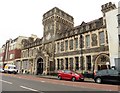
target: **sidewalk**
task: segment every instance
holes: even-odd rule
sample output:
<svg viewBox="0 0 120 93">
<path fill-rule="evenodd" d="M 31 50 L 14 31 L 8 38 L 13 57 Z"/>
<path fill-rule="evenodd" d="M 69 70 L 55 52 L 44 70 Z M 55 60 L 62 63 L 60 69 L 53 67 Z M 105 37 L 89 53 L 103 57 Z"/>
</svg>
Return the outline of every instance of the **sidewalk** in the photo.
<svg viewBox="0 0 120 93">
<path fill-rule="evenodd" d="M 58 77 L 56 76 L 44 75 L 35 75 L 38 77 L 43 78 L 54 79 L 58 79 Z M 90 78 L 85 78 L 84 81 L 89 82 L 94 82 L 94 79 Z"/>
<path fill-rule="evenodd" d="M 25 74 L 18 74 L 18 75 L 31 76 L 41 78 L 52 79 L 56 79 L 57 81 L 58 77 L 57 76 L 47 75 L 37 75 Z M 93 83 L 94 81 L 94 79 L 90 78 L 85 78 L 84 80 L 85 82 L 89 82 Z"/>
</svg>

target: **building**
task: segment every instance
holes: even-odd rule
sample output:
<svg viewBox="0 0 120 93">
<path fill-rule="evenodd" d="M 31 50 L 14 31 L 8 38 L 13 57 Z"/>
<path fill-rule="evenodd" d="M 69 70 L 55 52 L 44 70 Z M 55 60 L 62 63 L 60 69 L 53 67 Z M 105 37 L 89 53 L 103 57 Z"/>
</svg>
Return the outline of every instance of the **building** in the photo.
<svg viewBox="0 0 120 93">
<path fill-rule="evenodd" d="M 74 18 L 70 15 L 67 13 L 56 7 L 55 7 L 47 12 L 43 15 L 43 21 L 44 31 L 43 38 L 39 39 L 40 38 L 34 38 L 24 39 L 22 42 L 23 46 L 22 51 L 21 66 L 21 70 L 27 73 L 36 74 L 49 74 L 54 72 L 58 70 L 68 69 L 78 71 L 78 72 L 85 71 L 92 71 L 92 72 L 96 70 L 105 69 L 109 66 L 111 65 L 109 55 L 108 35 L 106 25 L 106 13 L 112 10 L 116 9 L 116 6 L 110 2 L 101 7 L 102 9 L 103 17 L 101 17 L 92 21 L 88 22 L 87 23 L 83 21 L 79 26 L 74 27 Z"/>
<path fill-rule="evenodd" d="M 107 28 L 108 36 L 109 48 L 110 58 L 111 66 L 115 67 L 114 66 L 116 65 L 119 69 L 118 65 L 119 67 L 120 65 L 120 8 L 119 10 L 120 6 L 117 8 L 106 13 Z M 118 64 L 119 62 L 119 65 Z"/>
<path fill-rule="evenodd" d="M 7 40 L 6 42 L 2 47 L 1 49 L 0 47 L 0 61 L 1 67 L 2 67 L 7 64 L 15 64 L 15 61 L 20 58 L 21 58 L 21 43 L 22 39 L 26 39 L 24 38 L 28 39 L 26 37 L 20 36 L 16 38 L 12 40 L 12 39 Z"/>
</svg>

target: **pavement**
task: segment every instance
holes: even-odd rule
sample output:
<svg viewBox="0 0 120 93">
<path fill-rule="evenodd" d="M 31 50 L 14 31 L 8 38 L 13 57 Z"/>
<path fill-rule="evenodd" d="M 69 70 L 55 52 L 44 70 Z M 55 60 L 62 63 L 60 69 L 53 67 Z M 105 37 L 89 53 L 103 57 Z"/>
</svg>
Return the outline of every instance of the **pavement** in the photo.
<svg viewBox="0 0 120 93">
<path fill-rule="evenodd" d="M 58 79 L 58 77 L 57 76 L 45 75 L 35 75 L 38 77 L 43 78 L 54 79 Z M 94 82 L 94 79 L 90 78 L 85 78 L 84 81 L 89 82 Z"/>
<path fill-rule="evenodd" d="M 22 75 L 35 76 L 36 77 L 49 79 L 58 79 L 58 77 L 57 76 L 47 75 L 37 75 L 25 74 L 19 74 Z M 90 78 L 85 78 L 84 81 L 89 82 L 94 82 L 94 79 Z"/>
</svg>

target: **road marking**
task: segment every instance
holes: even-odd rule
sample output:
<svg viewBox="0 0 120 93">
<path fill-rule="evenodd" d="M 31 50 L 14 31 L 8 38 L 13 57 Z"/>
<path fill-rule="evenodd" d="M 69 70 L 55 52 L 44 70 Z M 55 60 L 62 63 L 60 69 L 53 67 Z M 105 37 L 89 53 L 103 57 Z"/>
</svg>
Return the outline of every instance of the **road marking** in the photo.
<svg viewBox="0 0 120 93">
<path fill-rule="evenodd" d="M 42 81 L 40 82 L 44 82 L 46 81 Z"/>
<path fill-rule="evenodd" d="M 31 88 L 30 88 L 23 86 L 19 86 L 22 88 L 33 91 L 39 91 Z"/>
<path fill-rule="evenodd" d="M 3 80 L 0 80 L 1 81 L 5 83 L 12 84 L 14 83 Z"/>
</svg>

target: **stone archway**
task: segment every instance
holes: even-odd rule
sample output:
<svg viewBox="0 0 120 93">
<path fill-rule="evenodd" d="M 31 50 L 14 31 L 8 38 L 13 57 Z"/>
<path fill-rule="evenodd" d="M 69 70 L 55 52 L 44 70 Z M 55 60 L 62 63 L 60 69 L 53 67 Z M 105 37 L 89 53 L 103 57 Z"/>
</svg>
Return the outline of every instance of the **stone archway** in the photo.
<svg viewBox="0 0 120 93">
<path fill-rule="evenodd" d="M 110 59 L 108 55 L 104 53 L 101 54 L 100 54 L 96 57 L 95 64 L 95 70 L 94 68 L 95 71 L 99 70 L 106 69 L 109 67 L 110 67 Z M 109 63 L 109 65 L 108 65 L 105 63 Z"/>
<path fill-rule="evenodd" d="M 42 66 L 44 66 L 43 61 L 43 59 L 41 57 L 37 59 L 37 76 L 39 74 L 43 74 L 44 67 Z"/>
</svg>

